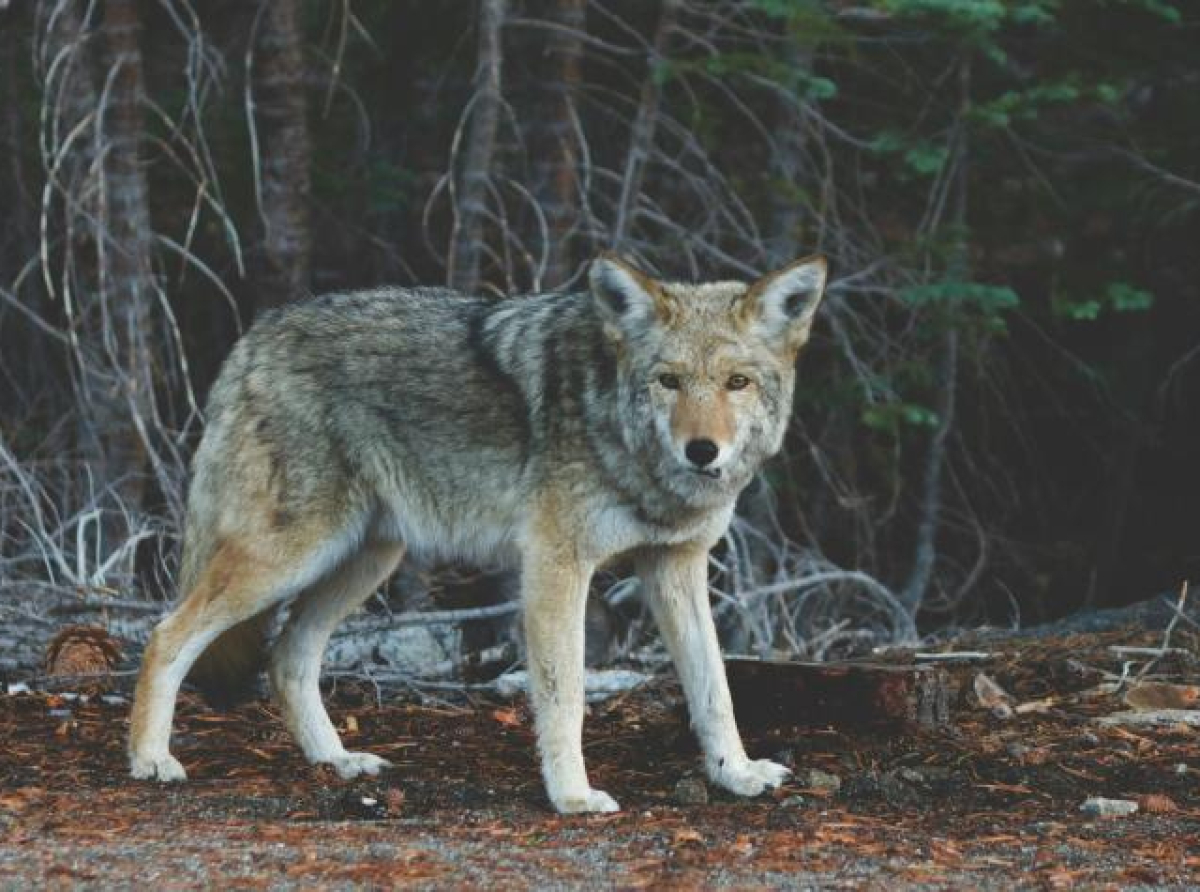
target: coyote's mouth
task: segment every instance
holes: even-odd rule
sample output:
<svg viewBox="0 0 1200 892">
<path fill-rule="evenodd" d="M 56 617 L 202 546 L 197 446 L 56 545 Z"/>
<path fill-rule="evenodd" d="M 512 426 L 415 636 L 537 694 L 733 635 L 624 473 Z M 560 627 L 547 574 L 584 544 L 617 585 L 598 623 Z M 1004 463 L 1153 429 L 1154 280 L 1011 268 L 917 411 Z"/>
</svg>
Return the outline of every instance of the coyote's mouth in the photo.
<svg viewBox="0 0 1200 892">
<path fill-rule="evenodd" d="M 693 473 L 713 479 L 720 479 L 722 473 L 720 468 L 692 468 L 690 469 Z"/>
</svg>

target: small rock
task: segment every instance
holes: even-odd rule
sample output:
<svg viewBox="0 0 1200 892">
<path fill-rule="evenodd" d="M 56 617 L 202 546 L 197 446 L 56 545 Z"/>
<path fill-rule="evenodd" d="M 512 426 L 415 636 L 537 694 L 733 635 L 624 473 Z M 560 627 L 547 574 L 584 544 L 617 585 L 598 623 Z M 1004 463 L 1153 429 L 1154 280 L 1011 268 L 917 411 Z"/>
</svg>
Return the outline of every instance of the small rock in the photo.
<svg viewBox="0 0 1200 892">
<path fill-rule="evenodd" d="M 780 807 L 787 808 L 803 808 L 807 806 L 807 801 L 801 795 L 789 795 L 779 802 Z"/>
<path fill-rule="evenodd" d="M 1174 773 L 1177 775 L 1186 775 L 1189 771 L 1189 766 L 1184 763 L 1177 763 L 1174 767 Z"/>
<path fill-rule="evenodd" d="M 1101 740 L 1098 735 L 1090 731 L 1085 731 L 1079 735 L 1079 739 L 1080 743 L 1089 747 L 1096 747 L 1101 744 Z"/>
<path fill-rule="evenodd" d="M 847 782 L 843 791 L 844 796 L 851 799 L 882 799 L 893 805 L 900 806 L 914 805 L 922 799 L 921 794 L 902 778 L 899 770 L 880 773 L 872 771 L 853 776 Z"/>
<path fill-rule="evenodd" d="M 948 781 L 952 776 L 953 772 L 948 766 L 936 765 L 918 765 L 899 769 L 896 773 L 900 779 L 910 784 L 921 786 L 927 786 Z"/>
<path fill-rule="evenodd" d="M 1136 813 L 1139 809 L 1138 803 L 1130 800 L 1112 799 L 1100 797 L 1090 797 L 1081 805 L 1080 810 L 1086 814 L 1098 817 L 1125 817 Z"/>
<path fill-rule="evenodd" d="M 1013 741 L 1007 744 L 1005 748 L 1009 756 L 1018 760 L 1022 759 L 1031 752 L 1031 748 L 1023 743 Z"/>
<path fill-rule="evenodd" d="M 804 786 L 810 789 L 835 793 L 842 788 L 842 779 L 837 775 L 818 769 L 810 769 L 803 776 Z"/>
<path fill-rule="evenodd" d="M 891 771 L 881 775 L 879 779 L 879 787 L 883 797 L 888 803 L 898 806 L 917 804 L 921 797 L 917 790 L 903 779 L 898 771 Z"/>
<path fill-rule="evenodd" d="M 388 817 L 389 810 L 385 801 L 381 801 L 377 796 L 350 789 L 342 794 L 339 804 L 340 818 L 354 820 L 378 820 Z"/>
<path fill-rule="evenodd" d="M 921 765 L 904 769 L 901 773 L 904 778 L 912 782 L 930 784 L 949 781 L 953 775 L 953 771 L 949 766 L 941 765 Z"/>
<path fill-rule="evenodd" d="M 843 797 L 853 800 L 860 799 L 875 799 L 880 797 L 881 793 L 878 772 L 866 772 L 861 774 L 854 774 L 849 777 L 842 790 Z"/>
<path fill-rule="evenodd" d="M 687 806 L 706 805 L 709 800 L 708 790 L 704 781 L 697 777 L 684 777 L 675 785 L 673 797 L 677 804 Z"/>
</svg>

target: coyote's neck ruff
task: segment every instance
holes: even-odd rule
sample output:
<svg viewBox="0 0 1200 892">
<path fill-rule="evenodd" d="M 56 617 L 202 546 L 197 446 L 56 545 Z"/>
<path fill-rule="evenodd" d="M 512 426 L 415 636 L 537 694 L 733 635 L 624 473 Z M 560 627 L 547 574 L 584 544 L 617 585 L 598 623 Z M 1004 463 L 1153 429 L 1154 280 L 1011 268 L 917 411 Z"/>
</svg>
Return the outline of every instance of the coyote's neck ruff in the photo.
<svg viewBox="0 0 1200 892">
<path fill-rule="evenodd" d="M 553 804 L 565 811 L 608 809 L 613 801 L 587 785 L 580 750 L 583 604 L 592 570 L 620 555 L 632 557 L 678 665 L 713 779 L 738 792 L 754 792 L 781 776 L 776 765 L 748 760 L 736 735 L 707 601 L 704 557 L 726 528 L 738 494 L 782 443 L 792 399 L 795 357 L 808 335 L 826 278 L 822 259 L 799 261 L 750 285 L 731 282 L 691 285 L 658 282 L 612 256 L 593 262 L 588 292 L 488 300 L 435 289 L 384 290 L 327 296 L 265 313 L 234 349 L 210 396 L 208 428 L 195 458 L 181 579 L 185 599 L 154 635 L 135 706 L 131 752 L 135 776 L 182 777 L 166 746 L 175 691 L 194 659 L 209 648 L 199 668 L 211 679 L 254 667 L 246 652 L 260 646 L 261 617 L 281 602 L 293 603 L 288 625 L 270 652 L 269 669 L 285 717 L 311 760 L 331 762 L 347 775 L 379 769 L 380 759 L 345 752 L 321 704 L 317 683 L 321 651 L 335 624 L 392 572 L 405 550 L 436 558 L 521 568 L 532 690 L 547 783 Z"/>
</svg>

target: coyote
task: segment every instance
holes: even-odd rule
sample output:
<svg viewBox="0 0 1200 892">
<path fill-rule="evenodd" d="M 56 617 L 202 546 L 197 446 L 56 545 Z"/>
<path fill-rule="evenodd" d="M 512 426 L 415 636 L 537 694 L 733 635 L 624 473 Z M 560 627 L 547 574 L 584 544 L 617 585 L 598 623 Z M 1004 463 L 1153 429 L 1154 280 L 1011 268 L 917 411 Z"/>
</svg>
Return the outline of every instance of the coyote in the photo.
<svg viewBox="0 0 1200 892">
<path fill-rule="evenodd" d="M 194 459 L 180 580 L 182 600 L 149 639 L 136 691 L 128 750 L 132 777 L 180 782 L 187 775 L 168 749 L 175 699 L 187 674 L 217 688 L 246 683 L 264 662 L 283 717 L 310 762 L 330 764 L 344 778 L 377 773 L 389 763 L 373 754 L 346 751 L 322 703 L 318 682 L 323 652 L 334 627 L 372 594 L 408 554 L 520 569 L 528 668 L 542 770 L 549 800 L 562 813 L 615 811 L 618 803 L 589 783 L 582 755 L 584 603 L 594 569 L 621 556 L 632 561 L 681 679 L 710 780 L 736 794 L 751 796 L 778 785 L 789 772 L 780 764 L 747 758 L 737 730 L 709 603 L 706 556 L 730 522 L 738 494 L 782 443 L 792 401 L 797 353 L 806 340 L 827 278 L 824 258 L 801 259 L 752 283 L 681 284 L 659 281 L 612 254 L 592 261 L 587 291 L 493 300 L 440 289 L 392 289 L 328 295 L 266 312 L 234 348 L 212 389 L 206 431 Z M 287 603 L 291 613 L 268 654 L 265 633 L 272 609 Z"/>
</svg>

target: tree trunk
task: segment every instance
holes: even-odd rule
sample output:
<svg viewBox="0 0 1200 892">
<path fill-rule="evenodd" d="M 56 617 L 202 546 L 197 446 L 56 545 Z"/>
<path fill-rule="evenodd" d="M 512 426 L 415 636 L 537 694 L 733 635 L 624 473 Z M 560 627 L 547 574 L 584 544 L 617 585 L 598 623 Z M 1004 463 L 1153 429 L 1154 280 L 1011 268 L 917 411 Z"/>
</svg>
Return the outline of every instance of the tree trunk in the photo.
<svg viewBox="0 0 1200 892">
<path fill-rule="evenodd" d="M 942 479 L 950 434 L 953 427 L 957 394 L 958 336 L 955 320 L 951 319 L 942 338 L 935 371 L 935 384 L 938 389 L 938 424 L 929 445 L 918 508 L 919 517 L 912 569 L 900 595 L 901 602 L 915 618 L 925 598 L 937 558 L 937 536 L 942 505 Z M 968 58 L 962 62 L 959 74 L 960 100 L 959 130 L 955 145 L 956 163 L 951 221 L 960 240 L 950 260 L 948 273 L 951 281 L 965 281 L 969 275 L 969 259 L 967 245 L 962 234 L 967 223 L 968 149 L 964 120 L 970 106 L 970 66 Z"/>
<path fill-rule="evenodd" d="M 949 436 L 953 426 L 957 384 L 958 333 L 950 327 L 943 336 L 935 372 L 935 382 L 939 389 L 938 423 L 929 446 L 919 504 L 920 518 L 918 525 L 913 565 L 908 579 L 900 595 L 900 601 L 914 617 L 923 603 L 932 576 L 937 555 L 936 540 L 941 510 L 942 477 Z"/>
<path fill-rule="evenodd" d="M 16 10 L 4 10 L 0 4 L 0 86 L 0 104 L 2 108 L 0 124 L 0 149 L 7 166 L 7 184 L 0 188 L 0 198 L 6 209 L 6 232 L 0 236 L 0 263 L 12 258 L 19 263 L 31 256 L 34 246 L 32 223 L 34 203 L 28 191 L 24 165 L 24 154 L 28 140 L 18 89 L 16 57 L 24 50 L 24 39 L 19 34 L 20 22 Z"/>
<path fill-rule="evenodd" d="M 137 511 L 145 507 L 148 433 L 155 426 L 153 356 L 155 335 L 151 311 L 154 284 L 151 266 L 151 229 L 146 176 L 140 157 L 143 124 L 144 82 L 139 41 L 140 23 L 135 0 L 107 0 L 101 27 L 105 65 L 98 124 L 103 152 L 100 225 L 97 241 L 102 330 L 89 333 L 101 339 L 107 359 L 103 373 L 111 377 L 107 387 L 93 389 L 91 412 L 103 462 L 99 480 L 115 489 L 124 508 Z M 119 539 L 130 534 L 130 523 L 114 516 L 103 528 L 109 537 L 104 551 L 120 546 Z"/>
<path fill-rule="evenodd" d="M 545 217 L 548 246 L 546 266 L 537 287 L 554 288 L 566 283 L 577 270 L 572 238 L 578 223 L 580 182 L 575 100 L 581 80 L 582 39 L 586 26 L 586 0 L 562 0 L 550 3 L 547 17 L 555 26 L 542 45 L 546 64 L 538 88 L 541 95 L 531 126 L 528 142 L 534 149 L 535 157 L 533 171 L 534 194 Z"/>
<path fill-rule="evenodd" d="M 152 231 L 149 212 L 147 180 L 140 156 L 145 94 L 139 38 L 140 22 L 135 0 L 109 0 L 104 5 L 100 31 L 103 66 L 98 92 L 96 132 L 100 157 L 99 230 L 94 233 L 97 262 L 99 316 L 92 319 L 85 336 L 93 342 L 83 374 L 90 379 L 88 410 L 99 454 L 92 467 L 97 484 L 108 487 L 120 500 L 121 507 L 136 514 L 145 506 L 149 436 L 156 425 L 153 361 L 156 334 L 153 324 L 154 279 L 151 267 Z M 132 525 L 111 511 L 103 527 L 105 555 L 122 544 Z"/>
<path fill-rule="evenodd" d="M 455 221 L 452 232 L 447 274 L 448 286 L 469 293 L 478 290 L 483 252 L 483 232 L 486 213 L 486 195 L 492 167 L 501 109 L 502 62 L 503 58 L 502 30 L 506 12 L 506 0 L 481 0 L 480 5 L 477 63 L 474 94 L 461 173 L 455 177 L 454 202 Z"/>
<path fill-rule="evenodd" d="M 662 95 L 662 83 L 657 69 L 662 60 L 666 59 L 668 47 L 681 4 L 680 0 L 665 0 L 655 34 L 648 72 L 642 87 L 637 111 L 631 128 L 630 145 L 623 174 L 621 192 L 617 204 L 611 242 L 614 250 L 621 250 L 629 239 L 631 233 L 646 166 L 653 149 Z"/>
<path fill-rule="evenodd" d="M 154 283 L 151 265 L 152 235 L 145 173 L 140 160 L 145 95 L 139 39 L 140 23 L 135 0 L 107 0 L 98 25 L 89 17 L 95 7 L 73 0 L 38 6 L 38 63 L 45 81 L 44 112 L 49 123 L 44 162 L 53 179 L 52 190 L 62 207 L 62 237 L 43 246 L 47 256 L 62 260 L 61 276 L 46 279 L 65 313 L 79 411 L 77 433 L 80 449 L 89 458 L 87 484 L 103 509 L 96 531 L 95 553 L 101 563 L 125 549 L 108 568 L 116 579 L 132 570 L 135 555 L 129 545 L 145 502 L 150 439 L 156 427 L 153 354 L 157 344 L 153 319 Z"/>
<path fill-rule="evenodd" d="M 300 15 L 297 0 L 262 0 L 248 73 L 255 117 L 252 124 L 258 135 L 258 158 L 253 162 L 261 165 L 258 199 L 264 234 L 256 304 L 259 309 L 276 306 L 307 296 L 310 288 L 310 259 L 312 243 L 309 202 L 311 187 L 311 154 L 307 112 L 305 70 Z"/>
</svg>

